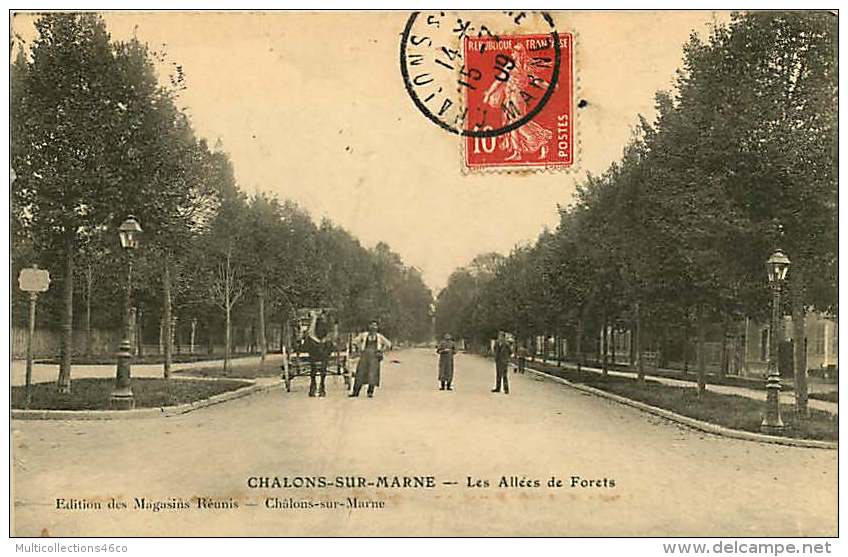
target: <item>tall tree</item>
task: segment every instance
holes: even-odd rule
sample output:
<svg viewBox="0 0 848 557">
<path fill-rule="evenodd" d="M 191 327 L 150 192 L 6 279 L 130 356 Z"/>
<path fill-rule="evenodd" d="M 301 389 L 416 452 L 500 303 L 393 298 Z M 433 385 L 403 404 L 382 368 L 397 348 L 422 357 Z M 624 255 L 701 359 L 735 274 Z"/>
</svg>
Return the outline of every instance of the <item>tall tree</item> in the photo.
<svg viewBox="0 0 848 557">
<path fill-rule="evenodd" d="M 75 259 L 81 243 L 80 231 L 91 231 L 112 222 L 114 206 L 111 202 L 122 188 L 115 160 L 127 123 L 124 117 L 127 107 L 119 67 L 102 20 L 95 14 L 54 13 L 42 16 L 34 23 L 38 34 L 27 56 L 18 56 L 13 77 L 19 81 L 13 89 L 12 112 L 13 127 L 12 164 L 17 176 L 12 191 L 15 204 L 26 216 L 22 223 L 42 251 L 51 250 L 61 262 L 60 283 L 63 295 L 61 356 L 58 389 L 69 393 L 73 342 L 74 275 Z"/>
<path fill-rule="evenodd" d="M 795 341 L 796 409 L 802 418 L 807 412 L 804 316 L 809 307 L 831 313 L 836 307 L 837 186 L 836 175 L 836 95 L 837 89 L 836 16 L 827 12 L 754 12 L 734 15 L 730 25 L 717 27 L 706 43 L 693 37 L 686 49 L 686 69 L 680 83 L 680 103 L 690 119 L 701 122 L 699 152 L 710 153 L 713 163 L 709 168 L 701 165 L 748 223 L 748 242 L 733 242 L 738 246 L 735 261 L 747 264 L 748 272 L 764 283 L 763 263 L 773 249 L 781 246 L 791 257 L 790 283 Z M 782 238 L 778 233 L 778 225 L 786 231 Z"/>
</svg>

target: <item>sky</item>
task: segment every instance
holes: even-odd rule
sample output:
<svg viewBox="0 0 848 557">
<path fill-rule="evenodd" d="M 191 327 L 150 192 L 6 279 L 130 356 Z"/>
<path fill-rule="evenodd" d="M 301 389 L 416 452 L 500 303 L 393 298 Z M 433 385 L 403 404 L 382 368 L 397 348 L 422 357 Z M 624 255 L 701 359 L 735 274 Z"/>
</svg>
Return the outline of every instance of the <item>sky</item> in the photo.
<svg viewBox="0 0 848 557">
<path fill-rule="evenodd" d="M 239 184 L 247 194 L 262 191 L 296 201 L 317 220 L 326 217 L 350 231 L 369 247 L 383 240 L 409 264 L 418 268 L 434 293 L 444 287 L 451 272 L 487 250 L 507 254 L 515 245 L 534 241 L 544 227 L 554 228 L 558 221 L 557 206 L 571 203 L 576 184 L 589 173 L 600 174 L 621 154 L 641 113 L 653 120 L 655 91 L 670 90 L 682 61 L 682 48 L 692 31 L 705 35 L 716 21 L 726 21 L 729 14 L 706 11 L 619 12 L 552 12 L 558 30 L 575 33 L 576 98 L 588 101 L 576 114 L 577 166 L 570 172 L 468 174 L 462 171 L 460 138 L 437 127 L 419 112 L 403 87 L 399 61 L 400 34 L 409 15 L 404 12 L 106 12 L 103 17 L 114 40 L 135 36 L 155 50 L 165 50 L 167 62 L 182 65 L 188 86 L 178 99 L 199 135 L 214 145 L 218 139 L 231 158 Z M 13 19 L 13 30 L 28 41 L 34 37 L 31 15 Z"/>
</svg>

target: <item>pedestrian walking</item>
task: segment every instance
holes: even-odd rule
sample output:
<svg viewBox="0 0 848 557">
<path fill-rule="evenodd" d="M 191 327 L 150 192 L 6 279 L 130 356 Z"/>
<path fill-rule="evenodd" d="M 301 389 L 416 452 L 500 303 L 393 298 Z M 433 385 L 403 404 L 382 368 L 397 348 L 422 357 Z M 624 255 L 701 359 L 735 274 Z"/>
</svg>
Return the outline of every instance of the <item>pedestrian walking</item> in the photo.
<svg viewBox="0 0 848 557">
<path fill-rule="evenodd" d="M 492 392 L 500 392 L 502 384 L 504 394 L 509 394 L 508 370 L 510 359 L 512 352 L 512 348 L 506 337 L 505 332 L 498 332 L 498 338 L 495 344 L 494 352 L 496 371 L 496 385 Z"/>
<path fill-rule="evenodd" d="M 524 343 L 522 342 L 516 351 L 517 360 L 517 364 L 516 373 L 525 373 L 526 360 L 528 355 L 528 351 Z"/>
<path fill-rule="evenodd" d="M 391 342 L 378 332 L 378 324 L 375 320 L 370 322 L 367 331 L 359 334 L 353 341 L 353 345 L 359 349 L 360 357 L 356 370 L 353 390 L 349 397 L 358 397 L 363 386 L 367 384 L 367 397 L 373 397 L 375 387 L 380 386 L 380 367 L 384 352 L 391 349 Z"/>
<path fill-rule="evenodd" d="M 438 377 L 440 384 L 440 390 L 452 390 L 452 384 L 454 372 L 454 355 L 456 352 L 456 347 L 450 334 L 446 333 L 437 347 L 437 352 L 439 355 L 439 370 Z"/>
</svg>

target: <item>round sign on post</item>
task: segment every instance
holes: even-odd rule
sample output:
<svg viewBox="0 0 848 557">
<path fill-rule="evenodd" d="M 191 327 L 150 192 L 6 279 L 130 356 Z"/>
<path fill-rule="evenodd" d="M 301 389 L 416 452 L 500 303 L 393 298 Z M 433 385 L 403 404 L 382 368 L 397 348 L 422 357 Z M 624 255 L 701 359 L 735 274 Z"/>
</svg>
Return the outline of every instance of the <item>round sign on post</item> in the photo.
<svg viewBox="0 0 848 557">
<path fill-rule="evenodd" d="M 49 272 L 48 271 L 35 268 L 22 269 L 19 276 L 19 286 L 22 291 L 29 292 L 44 292 L 48 290 L 50 282 Z"/>
</svg>

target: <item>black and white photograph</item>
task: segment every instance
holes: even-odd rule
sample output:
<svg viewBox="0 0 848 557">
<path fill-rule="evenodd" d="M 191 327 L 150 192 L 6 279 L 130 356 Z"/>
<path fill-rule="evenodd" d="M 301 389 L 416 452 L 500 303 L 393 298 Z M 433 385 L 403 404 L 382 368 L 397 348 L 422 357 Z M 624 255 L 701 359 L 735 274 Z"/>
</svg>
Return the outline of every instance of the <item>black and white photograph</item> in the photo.
<svg viewBox="0 0 848 557">
<path fill-rule="evenodd" d="M 225 9 L 123 10 L 116 9 L 9 9 L 9 536 L 16 552 L 65 552 L 70 539 L 100 539 L 107 554 L 142 538 L 578 538 L 659 538 L 647 554 L 828 554 L 838 539 L 838 57 L 838 10 L 609 10 Z M 703 548 L 674 541 L 700 537 Z"/>
</svg>

